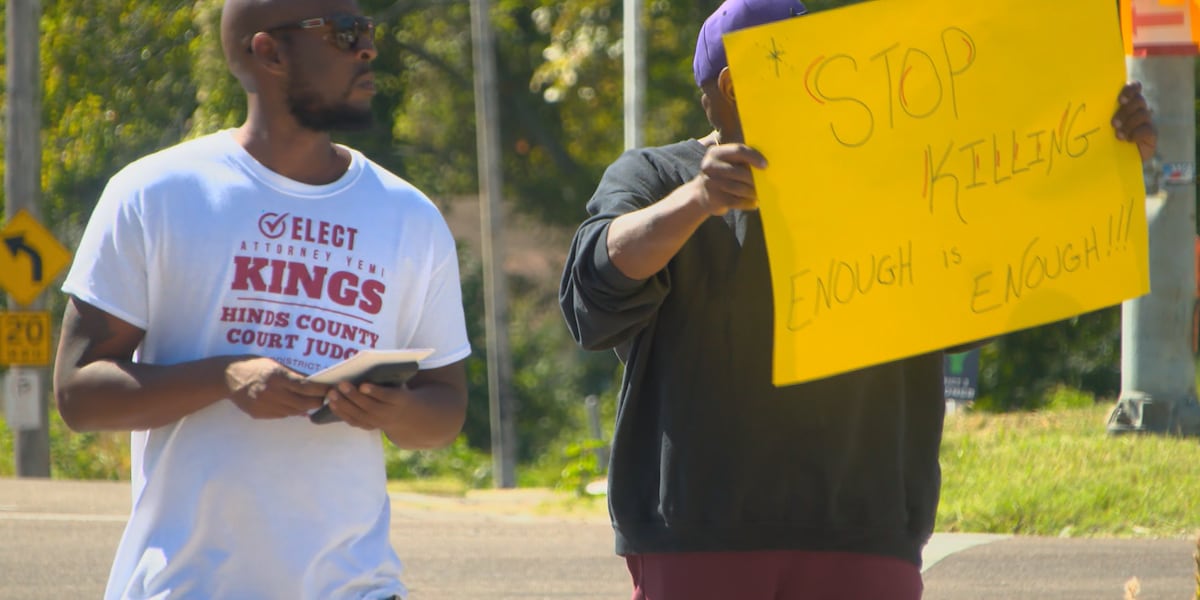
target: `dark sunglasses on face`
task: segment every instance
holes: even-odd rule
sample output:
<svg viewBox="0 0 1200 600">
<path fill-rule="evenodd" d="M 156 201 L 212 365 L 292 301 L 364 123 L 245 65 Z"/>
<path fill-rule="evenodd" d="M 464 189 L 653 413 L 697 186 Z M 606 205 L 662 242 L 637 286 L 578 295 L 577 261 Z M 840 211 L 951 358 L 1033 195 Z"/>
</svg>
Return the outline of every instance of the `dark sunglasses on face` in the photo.
<svg viewBox="0 0 1200 600">
<path fill-rule="evenodd" d="M 326 27 L 331 28 L 331 34 L 324 37 L 333 45 L 343 51 L 353 51 L 357 49 L 361 38 L 366 37 L 374 41 L 375 26 L 373 21 L 370 17 L 350 15 L 337 15 L 330 17 L 324 17 L 307 19 L 299 22 L 271 27 L 262 31 L 267 33 L 291 29 L 316 29 Z"/>
</svg>

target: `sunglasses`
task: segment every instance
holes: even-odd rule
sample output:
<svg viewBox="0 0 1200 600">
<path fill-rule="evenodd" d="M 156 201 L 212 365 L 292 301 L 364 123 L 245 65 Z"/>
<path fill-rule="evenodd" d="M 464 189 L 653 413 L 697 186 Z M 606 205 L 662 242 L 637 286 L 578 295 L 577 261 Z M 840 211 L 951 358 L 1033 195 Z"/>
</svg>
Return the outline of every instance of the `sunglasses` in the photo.
<svg viewBox="0 0 1200 600">
<path fill-rule="evenodd" d="M 374 42 L 375 24 L 371 17 L 348 15 L 334 15 L 336 16 L 306 19 L 296 23 L 279 25 L 263 30 L 267 33 L 291 29 L 315 29 L 327 27 L 331 29 L 332 35 L 324 36 L 328 41 L 340 50 L 347 51 L 353 51 L 357 49 L 360 40 L 365 36 Z"/>
</svg>

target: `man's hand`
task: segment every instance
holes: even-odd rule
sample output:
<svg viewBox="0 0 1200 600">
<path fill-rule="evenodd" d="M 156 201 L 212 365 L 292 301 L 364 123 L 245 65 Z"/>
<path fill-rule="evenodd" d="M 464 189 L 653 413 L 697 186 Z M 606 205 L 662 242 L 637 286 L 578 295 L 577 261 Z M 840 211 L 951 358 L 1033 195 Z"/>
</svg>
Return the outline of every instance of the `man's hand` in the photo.
<svg viewBox="0 0 1200 600">
<path fill-rule="evenodd" d="M 757 208 L 757 198 L 751 171 L 751 167 L 762 169 L 767 167 L 766 159 L 756 150 L 743 144 L 722 144 L 709 147 L 701 164 L 701 172 L 693 181 L 699 186 L 701 204 L 709 214 L 717 216 L 723 215 L 730 210 L 751 210 Z"/>
<path fill-rule="evenodd" d="M 270 419 L 304 415 L 320 407 L 330 386 L 306 381 L 303 376 L 268 358 L 251 358 L 231 363 L 226 369 L 225 376 L 231 399 L 240 409 L 255 419 Z"/>
<path fill-rule="evenodd" d="M 386 430 L 402 421 L 408 404 L 412 403 L 411 392 L 405 386 L 393 387 L 365 383 L 355 386 L 347 382 L 341 382 L 330 389 L 326 399 L 329 403 L 331 410 L 349 425 L 362 429 L 371 430 L 379 429 Z"/>
<path fill-rule="evenodd" d="M 421 370 L 404 384 L 396 387 L 364 383 L 355 386 L 348 382 L 340 382 L 329 389 L 326 399 L 332 412 L 351 426 L 369 431 L 381 429 L 397 447 L 412 449 L 426 449 L 444 446 L 452 442 L 460 432 L 465 420 L 467 401 L 467 390 L 464 360 L 446 366 Z"/>
<path fill-rule="evenodd" d="M 1157 141 L 1157 132 L 1151 120 L 1151 114 L 1145 99 L 1142 94 L 1142 86 L 1140 82 L 1134 82 L 1126 85 L 1122 88 L 1118 96 L 1118 108 L 1113 116 L 1112 123 L 1117 138 L 1123 141 L 1129 141 L 1136 144 L 1143 162 L 1148 161 L 1155 156 Z"/>
</svg>

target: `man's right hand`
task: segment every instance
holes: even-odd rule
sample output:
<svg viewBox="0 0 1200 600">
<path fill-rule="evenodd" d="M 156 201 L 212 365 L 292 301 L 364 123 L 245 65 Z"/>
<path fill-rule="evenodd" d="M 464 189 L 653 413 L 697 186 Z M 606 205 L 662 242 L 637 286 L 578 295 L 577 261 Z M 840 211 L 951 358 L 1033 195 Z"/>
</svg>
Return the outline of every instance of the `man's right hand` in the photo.
<svg viewBox="0 0 1200 600">
<path fill-rule="evenodd" d="M 270 419 L 304 415 L 320 407 L 330 385 L 306 381 L 303 376 L 268 358 L 256 357 L 231 363 L 225 370 L 226 381 L 232 401 L 245 413 L 256 419 Z"/>
<path fill-rule="evenodd" d="M 715 145 L 709 147 L 701 164 L 701 171 L 693 181 L 699 188 L 698 201 L 710 215 L 721 216 L 731 210 L 753 210 L 757 208 L 757 197 L 751 167 L 763 169 L 767 166 L 766 159 L 756 150 L 744 144 L 731 143 Z"/>
<path fill-rule="evenodd" d="M 697 176 L 677 188 L 666 197 L 643 208 L 617 217 L 609 225 L 606 242 L 608 253 L 613 265 L 629 279 L 644 280 L 663 269 L 701 224 L 712 216 L 721 216 L 731 210 L 753 210 L 757 208 L 757 198 L 751 168 L 766 168 L 766 159 L 756 150 L 743 144 L 717 144 L 707 148 Z"/>
</svg>

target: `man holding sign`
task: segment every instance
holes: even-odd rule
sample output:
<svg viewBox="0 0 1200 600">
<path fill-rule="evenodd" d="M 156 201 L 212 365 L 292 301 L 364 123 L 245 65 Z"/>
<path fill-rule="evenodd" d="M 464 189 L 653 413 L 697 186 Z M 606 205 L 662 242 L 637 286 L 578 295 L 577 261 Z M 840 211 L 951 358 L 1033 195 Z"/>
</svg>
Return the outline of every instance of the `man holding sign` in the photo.
<svg viewBox="0 0 1200 600">
<path fill-rule="evenodd" d="M 559 290 L 563 312 L 574 338 L 588 349 L 614 349 L 625 365 L 609 478 L 609 498 L 618 554 L 625 556 L 634 581 L 634 600 L 854 598 L 916 599 L 922 595 L 921 552 L 933 529 L 940 486 L 938 455 L 944 413 L 942 351 L 926 353 L 782 388 L 772 384 L 773 300 L 767 252 L 752 169 L 767 169 L 769 159 L 744 143 L 737 99 L 724 48 L 723 34 L 800 15 L 806 9 L 795 0 L 727 0 L 701 27 L 693 71 L 713 132 L 700 139 L 627 152 L 609 167 L 587 207 L 590 216 L 577 230 Z M 1111 126 L 1119 139 L 1135 142 L 1144 160 L 1153 155 L 1157 138 L 1139 84 L 1121 88 Z M 854 339 L 842 346 L 809 348 L 812 354 L 838 353 L 870 341 Z M 803 119 L 803 114 L 776 117 Z"/>
</svg>

